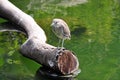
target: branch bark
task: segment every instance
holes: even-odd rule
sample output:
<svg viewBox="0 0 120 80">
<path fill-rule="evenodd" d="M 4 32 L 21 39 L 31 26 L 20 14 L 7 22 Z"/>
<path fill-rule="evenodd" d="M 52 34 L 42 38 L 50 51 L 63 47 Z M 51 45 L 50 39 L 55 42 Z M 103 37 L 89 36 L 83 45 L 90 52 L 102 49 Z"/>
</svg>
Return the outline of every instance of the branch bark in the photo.
<svg viewBox="0 0 120 80">
<path fill-rule="evenodd" d="M 69 74 L 73 73 L 77 70 L 79 65 L 77 57 L 70 51 L 65 49 L 58 48 L 49 44 L 46 43 L 46 37 L 45 33 L 41 27 L 35 22 L 33 18 L 22 11 L 15 6 L 10 2 L 7 0 L 0 0 L 0 15 L 1 17 L 10 21 L 15 24 L 16 25 L 14 25 L 10 25 L 14 27 L 11 27 L 20 30 L 21 27 L 22 29 L 22 31 L 26 33 L 28 38 L 23 44 L 20 49 L 20 53 L 24 56 L 29 58 L 37 62 L 54 70 L 63 74 Z M 7 26 L 9 27 L 8 24 Z"/>
</svg>

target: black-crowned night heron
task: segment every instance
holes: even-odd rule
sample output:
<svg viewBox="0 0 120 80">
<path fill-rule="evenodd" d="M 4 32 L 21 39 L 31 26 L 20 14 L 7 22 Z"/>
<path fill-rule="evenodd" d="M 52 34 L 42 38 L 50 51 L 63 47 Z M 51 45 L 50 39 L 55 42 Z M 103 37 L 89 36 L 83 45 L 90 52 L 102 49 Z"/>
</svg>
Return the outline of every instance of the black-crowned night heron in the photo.
<svg viewBox="0 0 120 80">
<path fill-rule="evenodd" d="M 62 46 L 63 48 L 64 40 L 66 39 L 70 40 L 71 35 L 70 32 L 69 28 L 65 21 L 61 19 L 53 19 L 51 26 L 52 26 L 52 30 L 58 38 L 62 39 Z M 59 40 L 59 45 L 61 41 L 61 40 Z"/>
</svg>

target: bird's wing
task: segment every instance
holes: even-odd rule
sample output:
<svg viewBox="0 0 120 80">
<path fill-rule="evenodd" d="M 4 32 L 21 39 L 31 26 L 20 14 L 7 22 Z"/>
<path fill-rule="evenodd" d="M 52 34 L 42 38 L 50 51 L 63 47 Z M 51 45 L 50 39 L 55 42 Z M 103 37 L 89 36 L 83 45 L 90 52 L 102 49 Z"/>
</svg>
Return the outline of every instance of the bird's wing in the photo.
<svg viewBox="0 0 120 80">
<path fill-rule="evenodd" d="M 61 24 L 60 29 L 63 35 L 70 38 L 71 34 L 70 36 L 70 31 L 68 25 L 66 24 Z"/>
</svg>

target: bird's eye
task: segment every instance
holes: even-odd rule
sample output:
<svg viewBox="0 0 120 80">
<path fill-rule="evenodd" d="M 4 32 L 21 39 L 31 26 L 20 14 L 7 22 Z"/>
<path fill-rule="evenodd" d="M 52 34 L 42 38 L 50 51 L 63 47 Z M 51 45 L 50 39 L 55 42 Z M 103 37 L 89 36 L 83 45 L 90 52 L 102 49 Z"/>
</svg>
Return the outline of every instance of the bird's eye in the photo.
<svg viewBox="0 0 120 80">
<path fill-rule="evenodd" d="M 56 25 L 58 22 L 55 22 Z"/>
</svg>

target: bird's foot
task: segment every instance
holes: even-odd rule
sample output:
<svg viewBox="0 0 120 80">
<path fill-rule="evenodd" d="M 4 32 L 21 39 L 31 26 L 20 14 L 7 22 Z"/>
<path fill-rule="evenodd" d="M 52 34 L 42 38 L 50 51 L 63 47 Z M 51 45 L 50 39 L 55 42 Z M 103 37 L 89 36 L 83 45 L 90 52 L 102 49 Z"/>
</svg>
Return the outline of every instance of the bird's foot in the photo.
<svg viewBox="0 0 120 80">
<path fill-rule="evenodd" d="M 64 50 L 66 48 L 62 47 L 57 47 L 58 50 Z"/>
</svg>

